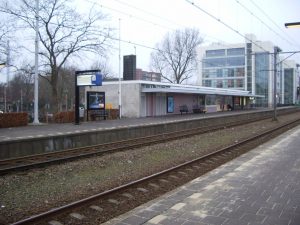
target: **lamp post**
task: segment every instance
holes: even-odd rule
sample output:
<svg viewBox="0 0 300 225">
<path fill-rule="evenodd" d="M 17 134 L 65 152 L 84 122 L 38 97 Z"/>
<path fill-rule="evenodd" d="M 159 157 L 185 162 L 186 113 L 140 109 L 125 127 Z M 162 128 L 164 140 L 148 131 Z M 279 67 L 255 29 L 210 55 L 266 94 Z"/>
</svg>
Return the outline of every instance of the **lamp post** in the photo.
<svg viewBox="0 0 300 225">
<path fill-rule="evenodd" d="M 300 22 L 294 22 L 290 23 L 285 23 L 285 27 L 288 28 L 300 28 Z"/>
<path fill-rule="evenodd" d="M 289 23 L 285 23 L 285 27 L 288 28 L 300 28 L 300 22 L 293 22 Z M 296 91 L 297 95 L 297 101 L 295 102 L 299 103 L 299 99 L 298 101 L 300 90 L 300 78 L 298 75 L 298 80 L 297 93 Z M 298 64 L 296 64 L 297 69 L 297 71 L 300 65 Z"/>
</svg>

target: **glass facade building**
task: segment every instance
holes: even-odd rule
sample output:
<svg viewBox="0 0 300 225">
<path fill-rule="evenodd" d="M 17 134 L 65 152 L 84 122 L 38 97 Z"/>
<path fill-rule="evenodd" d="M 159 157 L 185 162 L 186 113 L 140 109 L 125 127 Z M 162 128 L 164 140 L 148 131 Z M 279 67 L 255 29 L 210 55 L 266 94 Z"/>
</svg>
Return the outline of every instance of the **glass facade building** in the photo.
<svg viewBox="0 0 300 225">
<path fill-rule="evenodd" d="M 231 88 L 244 90 L 245 82 L 244 83 L 245 69 L 245 48 L 231 48 L 229 49 L 207 50 L 205 56 L 202 61 L 203 74 L 202 85 L 208 87 L 227 88 Z"/>
<path fill-rule="evenodd" d="M 199 84 L 206 87 L 235 89 L 249 91 L 251 94 L 260 96 L 255 99 L 253 103 L 258 107 L 273 107 L 274 89 L 274 56 L 275 46 L 270 42 L 260 42 L 256 41 L 254 36 L 251 43 L 248 38 L 245 43 L 228 45 L 218 45 L 200 48 L 201 71 L 200 72 Z M 290 104 L 295 103 L 296 96 L 295 92 L 296 86 L 296 62 L 285 64 L 286 60 L 281 61 L 279 53 L 276 60 L 277 78 L 276 87 L 277 91 L 277 104 Z"/>
<path fill-rule="evenodd" d="M 290 68 L 288 69 L 284 69 L 284 100 L 284 104 L 293 104 L 293 96 L 294 74 L 294 70 Z"/>
<path fill-rule="evenodd" d="M 269 54 L 267 53 L 256 53 L 255 56 L 255 86 L 256 94 L 266 96 L 263 98 L 257 98 L 256 102 L 256 106 L 261 107 L 268 107 L 269 89 L 268 87 L 269 83 Z"/>
</svg>

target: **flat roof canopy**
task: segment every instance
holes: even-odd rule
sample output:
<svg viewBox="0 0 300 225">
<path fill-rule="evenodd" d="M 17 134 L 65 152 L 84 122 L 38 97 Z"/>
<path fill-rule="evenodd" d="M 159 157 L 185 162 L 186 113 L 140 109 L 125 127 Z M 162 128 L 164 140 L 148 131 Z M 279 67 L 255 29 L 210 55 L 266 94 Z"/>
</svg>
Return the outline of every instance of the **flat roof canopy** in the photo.
<svg viewBox="0 0 300 225">
<path fill-rule="evenodd" d="M 232 89 L 206 87 L 193 85 L 187 85 L 168 83 L 157 82 L 138 80 L 132 80 L 130 81 L 121 81 L 121 84 L 140 84 L 142 88 L 140 92 L 147 93 L 176 93 L 189 94 L 220 95 L 229 96 L 252 97 L 263 97 L 265 96 L 259 95 L 254 95 L 252 94 L 248 91 Z M 115 84 L 115 85 L 119 83 L 118 81 L 113 81 L 111 82 L 103 82 L 103 85 Z"/>
<path fill-rule="evenodd" d="M 259 95 L 254 95 L 247 91 L 231 89 L 217 88 L 213 88 L 197 86 L 184 86 L 186 85 L 178 86 L 172 86 L 174 85 L 166 86 L 162 86 L 158 85 L 147 87 L 149 85 L 142 85 L 142 92 L 147 93 L 153 93 L 157 92 L 164 93 L 168 93 L 197 94 L 219 95 L 232 96 L 254 97 L 264 97 Z"/>
<path fill-rule="evenodd" d="M 217 90 L 210 90 L 212 91 L 206 90 L 191 90 L 187 89 L 183 90 L 184 89 L 163 88 L 142 88 L 142 92 L 147 93 L 173 93 L 192 94 L 202 94 L 219 95 L 234 96 L 253 97 L 262 97 L 264 96 L 254 95 L 253 95 L 249 93 L 235 92 L 231 92 L 230 90 L 226 92 Z"/>
</svg>

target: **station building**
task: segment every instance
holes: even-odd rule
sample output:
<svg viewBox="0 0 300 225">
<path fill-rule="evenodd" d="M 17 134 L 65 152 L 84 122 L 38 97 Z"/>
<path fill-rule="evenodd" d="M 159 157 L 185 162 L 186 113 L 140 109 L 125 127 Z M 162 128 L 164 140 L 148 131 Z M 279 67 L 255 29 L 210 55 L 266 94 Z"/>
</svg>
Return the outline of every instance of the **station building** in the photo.
<svg viewBox="0 0 300 225">
<path fill-rule="evenodd" d="M 101 86 L 85 87 L 85 91 L 86 95 L 93 92 L 97 93 L 97 92 L 105 94 L 105 106 L 118 109 L 120 103 L 121 113 L 121 117 L 135 118 L 153 116 L 160 116 L 165 115 L 180 114 L 180 107 L 184 105 L 188 108 L 188 113 L 194 113 L 193 109 L 202 106 L 207 113 L 228 110 L 251 108 L 254 100 L 262 96 L 253 95 L 249 91 L 241 90 L 218 88 L 176 84 L 149 81 L 139 80 L 125 80 L 120 81 L 111 81 L 103 82 Z M 119 89 L 121 86 L 121 104 L 119 98 Z"/>
<path fill-rule="evenodd" d="M 210 46 L 199 48 L 199 59 L 202 63 L 199 68 L 198 85 L 209 87 L 242 90 L 247 91 L 254 95 L 261 95 L 265 97 L 255 99 L 253 103 L 258 107 L 273 107 L 274 87 L 274 73 L 275 69 L 274 65 L 274 52 L 279 48 L 268 41 L 258 41 L 254 35 L 248 34 L 244 43 L 234 44 L 224 44 L 216 43 Z M 297 64 L 292 60 L 286 60 L 277 53 L 276 62 L 276 88 L 277 104 L 295 104 L 297 101 L 297 86 L 299 86 L 299 72 Z"/>
</svg>

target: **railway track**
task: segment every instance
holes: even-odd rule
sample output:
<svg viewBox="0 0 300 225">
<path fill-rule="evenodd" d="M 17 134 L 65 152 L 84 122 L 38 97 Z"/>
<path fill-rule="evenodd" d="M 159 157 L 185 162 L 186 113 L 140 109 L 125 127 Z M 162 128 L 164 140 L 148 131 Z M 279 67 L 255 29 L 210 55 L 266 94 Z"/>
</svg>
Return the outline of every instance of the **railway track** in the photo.
<svg viewBox="0 0 300 225">
<path fill-rule="evenodd" d="M 59 163 L 65 161 L 75 160 L 81 158 L 110 153 L 118 151 L 122 151 L 143 146 L 155 144 L 177 139 L 205 133 L 208 132 L 212 132 L 217 130 L 249 123 L 258 121 L 258 119 L 248 119 L 234 122 L 230 122 L 215 126 L 210 126 L 179 131 L 159 134 L 155 135 L 121 141 L 90 146 L 59 151 L 48 153 L 32 155 L 21 157 L 8 159 L 4 160 L 0 160 L 0 174 L 4 174 L 10 172 L 24 170 L 36 167 L 42 167 L 51 164 Z M 262 120 L 270 118 L 269 116 L 259 117 L 259 120 Z"/>
<path fill-rule="evenodd" d="M 203 174 L 244 153 L 286 131 L 300 124 L 300 118 L 253 136 L 234 144 L 218 150 L 206 155 L 165 170 L 149 176 L 112 189 L 69 204 L 29 218 L 15 223 L 12 225 L 35 224 L 50 224 L 54 225 L 67 224 L 99 224 L 108 220 L 158 196 Z"/>
</svg>

